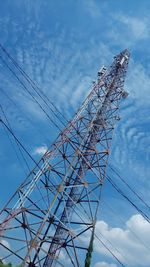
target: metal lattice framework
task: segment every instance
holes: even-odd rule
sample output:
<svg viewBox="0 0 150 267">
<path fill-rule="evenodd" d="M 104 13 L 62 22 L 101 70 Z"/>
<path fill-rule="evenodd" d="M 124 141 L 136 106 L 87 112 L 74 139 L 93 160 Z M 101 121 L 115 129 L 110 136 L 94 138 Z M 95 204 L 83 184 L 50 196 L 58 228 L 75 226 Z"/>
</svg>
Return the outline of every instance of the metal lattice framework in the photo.
<svg viewBox="0 0 150 267">
<path fill-rule="evenodd" d="M 127 96 L 123 88 L 129 59 L 129 53 L 126 49 L 116 57 L 108 70 L 104 69 L 98 73 L 98 79 L 94 84 L 90 93 L 73 119 L 59 135 L 57 139 L 20 186 L 1 212 L 0 237 L 0 257 L 5 260 L 9 260 L 15 264 L 19 262 L 24 266 L 42 266 L 46 267 L 55 265 L 62 266 L 62 258 L 67 256 L 71 266 L 83 266 L 79 258 L 85 259 L 88 246 L 88 242 L 84 242 L 86 234 L 90 232 L 96 221 L 102 186 L 105 178 L 113 131 L 116 122 L 119 118 L 118 113 L 120 100 Z"/>
</svg>

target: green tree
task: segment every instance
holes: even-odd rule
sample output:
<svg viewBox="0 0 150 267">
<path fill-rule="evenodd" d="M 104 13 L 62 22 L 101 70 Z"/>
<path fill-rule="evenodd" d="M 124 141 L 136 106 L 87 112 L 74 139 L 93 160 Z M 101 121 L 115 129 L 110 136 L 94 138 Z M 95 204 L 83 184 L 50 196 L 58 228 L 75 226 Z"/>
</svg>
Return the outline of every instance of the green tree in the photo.
<svg viewBox="0 0 150 267">
<path fill-rule="evenodd" d="M 13 267 L 11 263 L 5 264 L 3 263 L 1 259 L 0 260 L 0 267 Z M 15 266 L 18 267 L 23 267 L 21 265 L 17 265 L 19 266 Z"/>
<path fill-rule="evenodd" d="M 12 264 L 11 263 L 5 264 L 4 265 L 1 259 L 0 261 L 0 267 L 12 267 Z"/>
</svg>

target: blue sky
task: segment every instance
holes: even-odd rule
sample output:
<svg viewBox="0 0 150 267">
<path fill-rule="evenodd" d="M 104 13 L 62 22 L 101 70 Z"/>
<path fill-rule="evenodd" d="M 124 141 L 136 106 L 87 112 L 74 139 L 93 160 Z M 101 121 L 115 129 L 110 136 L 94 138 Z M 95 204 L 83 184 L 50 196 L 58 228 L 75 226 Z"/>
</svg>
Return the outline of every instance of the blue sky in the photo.
<svg viewBox="0 0 150 267">
<path fill-rule="evenodd" d="M 95 77 L 100 66 L 111 64 L 114 55 L 126 48 L 132 53 L 125 87 L 130 96 L 121 104 L 121 119 L 116 128 L 113 141 L 110 162 L 117 170 L 138 193 L 150 205 L 149 161 L 150 157 L 150 77 L 150 19 L 149 15 L 150 5 L 150 0 L 125 0 L 100 1 L 92 0 L 58 0 L 52 1 L 34 0 L 22 0 L 4 1 L 0 0 L 0 41 L 21 66 L 42 89 L 61 111 L 70 119 L 82 102 L 89 91 L 92 81 Z M 99 214 L 97 229 L 121 252 L 119 253 L 108 244 L 126 266 L 134 267 L 135 266 L 146 267 L 150 266 L 150 256 L 147 248 L 150 248 L 150 227 L 136 211 L 105 183 L 103 192 L 101 208 Z M 49 146 L 58 134 L 57 130 L 48 120 L 27 94 L 0 60 L 0 102 L 16 134 L 36 160 L 40 157 L 44 148 Z M 25 173 L 17 158 L 4 129 L 0 126 L 0 174 L 1 178 L 0 197 L 0 206 L 1 208 L 24 178 L 27 170 L 25 165 Z M 102 246 L 95 242 L 95 250 L 92 267 L 119 267 L 119 265 Z M 150 216 L 150 211 L 144 207 L 134 196 L 129 196 Z M 113 173 L 111 173 L 112 177 L 125 192 L 129 193 Z M 34 166 L 30 159 L 26 157 L 30 167 Z M 141 242 L 134 237 L 133 232 L 140 238 Z M 0 55 L 4 56 L 1 50 Z"/>
</svg>

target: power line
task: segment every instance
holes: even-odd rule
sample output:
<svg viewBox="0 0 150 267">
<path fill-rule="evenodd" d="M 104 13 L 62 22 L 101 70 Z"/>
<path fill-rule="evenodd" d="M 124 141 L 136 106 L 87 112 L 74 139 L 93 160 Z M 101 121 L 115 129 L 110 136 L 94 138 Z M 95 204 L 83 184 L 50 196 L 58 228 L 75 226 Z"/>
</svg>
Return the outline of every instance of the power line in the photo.
<svg viewBox="0 0 150 267">
<path fill-rule="evenodd" d="M 27 161 L 23 154 L 21 149 L 17 141 L 16 142 L 16 138 L 15 140 L 16 144 L 18 147 L 20 153 L 26 165 L 29 172 L 30 172 L 30 169 Z M 13 132 L 12 128 L 9 121 L 8 120 L 8 119 L 1 104 L 0 103 L 0 108 L 8 125 L 12 132 Z M 21 161 L 18 156 L 17 152 L 11 141 L 11 138 L 10 141 L 17 157 L 20 163 L 21 163 Z"/>
<path fill-rule="evenodd" d="M 13 150 L 14 150 L 15 153 L 19 163 L 23 169 L 23 170 L 25 174 L 26 176 L 27 174 L 25 168 L 24 170 L 24 165 L 23 165 L 21 160 L 20 159 L 16 149 L 13 142 L 12 141 L 5 127 L 3 126 L 5 125 L 2 125 L 4 130 L 5 131 L 11 145 Z"/>
<path fill-rule="evenodd" d="M 150 220 L 148 216 L 139 208 L 138 207 L 136 204 L 135 205 L 131 199 L 130 201 L 130 198 L 123 193 L 123 192 L 110 177 L 110 176 L 107 175 L 106 178 L 116 191 L 122 196 L 136 209 L 149 224 L 150 222 Z"/>
<path fill-rule="evenodd" d="M 109 163 L 108 166 L 120 179 L 131 191 L 145 206 L 149 209 L 150 209 L 150 207 L 140 195 L 139 197 L 139 195 L 125 180 L 124 178 L 123 180 L 123 178 Z"/>
<path fill-rule="evenodd" d="M 124 219 L 122 215 L 121 217 L 121 214 L 116 212 L 112 207 L 113 206 L 110 206 L 104 199 L 103 202 L 109 209 L 114 216 L 115 214 L 115 218 L 117 218 L 120 222 L 124 224 Z M 139 237 L 133 230 L 130 226 L 129 224 L 128 227 L 129 230 L 141 244 L 149 251 L 150 251 L 150 247 L 147 246 L 144 241 L 140 238 Z M 120 220 L 119 218 L 120 216 Z"/>
<path fill-rule="evenodd" d="M 47 138 L 47 137 L 44 132 L 40 132 L 42 131 L 37 127 L 37 123 L 36 125 L 35 122 L 32 120 L 31 119 L 28 115 L 27 117 L 27 114 L 23 112 L 23 110 L 19 107 L 18 106 L 12 98 L 1 88 L 0 89 L 0 90 L 4 96 L 8 99 L 8 101 L 12 103 L 19 112 L 20 114 L 21 112 L 23 117 L 24 116 L 29 123 L 30 121 L 30 124 L 36 128 L 36 131 L 38 131 L 40 135 L 45 137 L 46 140 Z"/>
<path fill-rule="evenodd" d="M 59 110 L 43 91 L 41 90 L 39 86 L 36 85 L 36 84 L 30 77 L 19 65 L 15 60 L 2 45 L 1 43 L 0 46 L 0 47 L 2 50 L 12 62 L 17 69 L 22 75 L 30 85 L 32 88 L 43 101 L 49 108 L 53 114 L 57 117 L 60 122 L 64 125 L 64 123 L 60 120 L 58 116 L 54 111 L 49 105 L 47 102 L 48 101 L 53 108 L 61 115 L 66 122 L 68 122 L 68 120 L 66 118 Z"/>
<path fill-rule="evenodd" d="M 60 132 L 61 130 L 60 128 L 55 122 L 49 115 L 42 106 L 32 93 L 31 93 L 24 83 L 23 83 L 17 75 L 10 67 L 2 57 L 1 55 L 0 58 L 5 66 L 6 66 L 15 77 L 17 79 L 24 89 L 31 97 L 34 101 L 40 108 L 46 116 L 53 124 Z"/>
<path fill-rule="evenodd" d="M 38 164 L 31 155 L 21 142 L 16 136 L 12 130 L 13 129 L 10 129 L 8 125 L 4 122 L 4 121 L 0 116 L 0 122 L 5 126 L 8 131 L 13 137 L 15 140 L 26 153 L 29 157 L 35 164 L 40 170 L 40 166 Z"/>
<path fill-rule="evenodd" d="M 98 234 L 94 234 L 97 239 L 106 249 L 106 250 L 110 251 L 109 252 L 116 260 L 121 266 L 125 267 L 125 266 L 118 258 L 111 250 L 112 249 L 108 248 L 108 246 L 99 238 L 100 237 L 96 235 Z"/>
<path fill-rule="evenodd" d="M 68 121 L 64 115 L 60 111 L 49 98 L 41 89 L 31 78 L 19 65 L 17 62 L 2 45 L 0 42 L 0 47 L 2 50 L 8 57 L 13 63 L 20 72 L 26 79 L 27 81 L 28 79 L 28 82 L 32 83 L 32 86 L 35 86 L 38 90 L 48 101 L 61 116 L 68 122 Z"/>
</svg>

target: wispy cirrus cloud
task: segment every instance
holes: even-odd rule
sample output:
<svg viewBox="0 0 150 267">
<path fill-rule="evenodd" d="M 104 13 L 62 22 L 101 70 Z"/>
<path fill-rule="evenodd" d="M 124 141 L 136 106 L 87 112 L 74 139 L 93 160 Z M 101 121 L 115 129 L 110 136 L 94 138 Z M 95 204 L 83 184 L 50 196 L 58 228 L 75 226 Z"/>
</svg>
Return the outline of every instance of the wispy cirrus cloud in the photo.
<svg viewBox="0 0 150 267">
<path fill-rule="evenodd" d="M 123 14 L 119 14 L 121 15 L 116 16 L 116 20 L 117 20 L 123 25 L 127 27 L 127 31 L 131 34 L 131 38 L 135 38 L 136 40 L 140 40 L 149 38 L 150 37 L 149 33 L 149 23 L 148 19 L 143 18 L 139 17 L 129 16 Z"/>
<path fill-rule="evenodd" d="M 143 43 L 148 41 L 150 37 L 150 32 L 149 28 L 150 24 L 150 21 L 148 16 L 144 18 L 143 17 L 127 15 L 123 13 L 118 13 L 120 14 L 114 14 L 110 15 L 111 18 L 110 27 L 106 34 L 109 40 L 110 39 L 114 46 L 115 45 L 125 47 L 135 49 L 135 47 L 137 48 L 144 47 L 144 45 L 140 46 L 142 41 Z"/>
<path fill-rule="evenodd" d="M 84 1 L 84 5 L 88 11 L 90 15 L 94 18 L 96 18 L 100 16 L 101 14 L 100 8 L 98 4 L 97 4 L 95 0 L 90 0 L 86 1 L 86 0 Z"/>
</svg>

